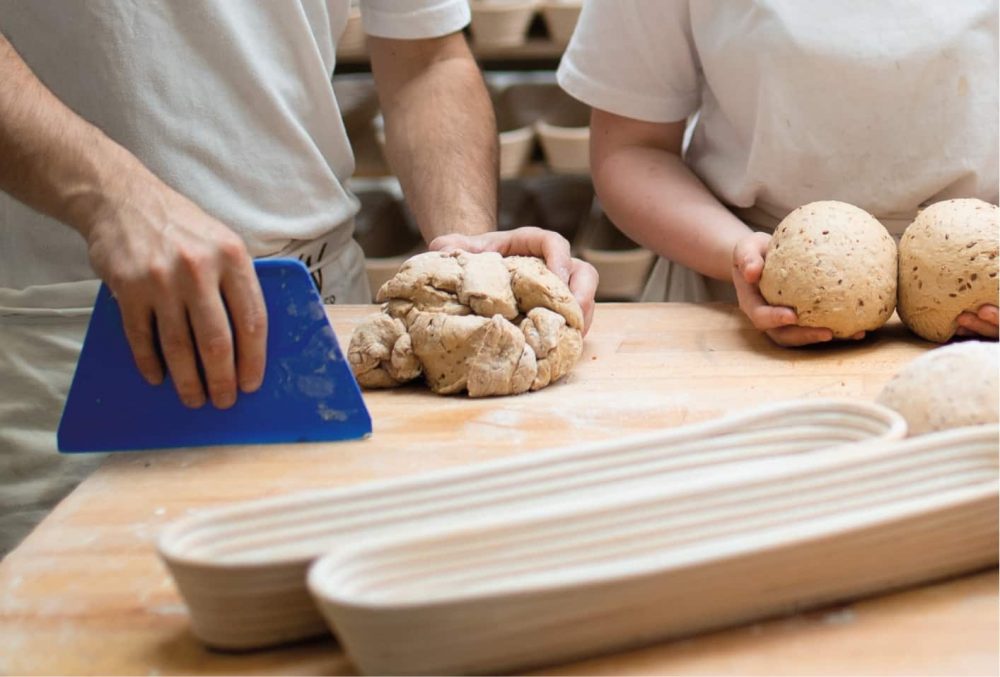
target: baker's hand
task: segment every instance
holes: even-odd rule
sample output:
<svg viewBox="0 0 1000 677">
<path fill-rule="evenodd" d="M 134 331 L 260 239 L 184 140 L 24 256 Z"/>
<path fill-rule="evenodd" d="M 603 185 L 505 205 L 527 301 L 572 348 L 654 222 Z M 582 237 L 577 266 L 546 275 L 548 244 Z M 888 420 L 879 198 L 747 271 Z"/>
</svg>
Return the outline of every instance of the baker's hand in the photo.
<svg viewBox="0 0 1000 677">
<path fill-rule="evenodd" d="M 206 388 L 213 404 L 221 409 L 234 405 L 238 389 L 249 393 L 259 388 L 264 374 L 267 327 L 266 308 L 252 262 L 240 237 L 179 194 L 160 184 L 133 187 L 129 192 L 129 199 L 98 215 L 86 232 L 91 264 L 110 289 L 120 305 L 125 332 L 139 370 L 148 383 L 161 384 L 165 373 L 157 349 L 157 341 L 181 401 L 193 409 L 206 403 Z M 204 385 L 197 369 L 196 351 L 204 368 Z"/>
<path fill-rule="evenodd" d="M 548 268 L 567 284 L 582 308 L 584 319 L 584 333 L 588 332 L 593 317 L 598 275 L 593 266 L 586 262 L 570 256 L 570 243 L 558 233 L 535 227 L 522 227 L 507 231 L 496 231 L 478 235 L 466 235 L 454 234 L 437 237 L 428 245 L 431 250 L 449 251 L 462 250 L 474 253 L 497 252 L 504 256 L 532 256 L 544 258 Z"/>
<path fill-rule="evenodd" d="M 979 307 L 977 313 L 963 312 L 957 319 L 959 327 L 956 333 L 960 336 L 977 336 L 998 340 L 998 325 L 1000 325 L 1000 311 L 996 305 L 985 304 Z"/>
<path fill-rule="evenodd" d="M 797 325 L 797 315 L 790 307 L 770 306 L 760 293 L 759 285 L 767 249 L 771 236 L 765 233 L 755 232 L 739 241 L 733 249 L 732 279 L 736 289 L 740 307 L 756 328 L 768 335 L 770 339 L 779 345 L 790 347 L 830 341 L 832 337 L 832 330 L 825 328 L 816 328 Z M 858 332 L 851 339 L 862 339 L 866 333 Z"/>
</svg>

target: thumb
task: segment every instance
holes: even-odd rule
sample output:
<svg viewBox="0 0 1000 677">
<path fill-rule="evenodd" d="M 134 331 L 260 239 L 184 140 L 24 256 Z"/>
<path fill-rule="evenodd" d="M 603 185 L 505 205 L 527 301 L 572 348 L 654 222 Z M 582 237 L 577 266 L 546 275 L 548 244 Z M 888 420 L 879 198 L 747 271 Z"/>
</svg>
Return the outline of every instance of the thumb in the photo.
<svg viewBox="0 0 1000 677">
<path fill-rule="evenodd" d="M 456 234 L 449 234 L 434 238 L 428 245 L 429 250 L 433 251 L 452 252 L 459 250 L 474 252 L 479 250 L 475 249 L 472 241 L 464 235 Z"/>
<path fill-rule="evenodd" d="M 749 284 L 756 284 L 759 280 L 763 267 L 763 258 L 759 252 L 745 241 L 738 244 L 734 252 L 734 257 L 736 266 L 745 281 Z"/>
</svg>

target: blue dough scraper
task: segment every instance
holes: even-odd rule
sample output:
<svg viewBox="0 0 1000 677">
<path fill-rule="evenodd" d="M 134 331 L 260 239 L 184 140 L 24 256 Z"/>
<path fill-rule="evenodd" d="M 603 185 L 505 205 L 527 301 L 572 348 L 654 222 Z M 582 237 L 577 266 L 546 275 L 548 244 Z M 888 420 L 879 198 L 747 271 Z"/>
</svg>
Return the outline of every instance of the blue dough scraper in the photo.
<svg viewBox="0 0 1000 677">
<path fill-rule="evenodd" d="M 364 438 L 372 433 L 371 421 L 357 384 L 342 353 L 306 267 L 298 260 L 264 260 L 255 263 L 266 303 L 269 320 L 266 373 L 261 388 L 253 394 L 239 394 L 235 405 L 227 410 L 216 409 L 209 403 L 197 410 L 183 407 L 168 376 L 159 387 L 144 382 L 136 366 L 124 333 L 118 305 L 104 285 L 100 289 L 58 431 L 58 447 L 61 452 L 117 451 L 216 445 L 331 441 Z"/>
</svg>

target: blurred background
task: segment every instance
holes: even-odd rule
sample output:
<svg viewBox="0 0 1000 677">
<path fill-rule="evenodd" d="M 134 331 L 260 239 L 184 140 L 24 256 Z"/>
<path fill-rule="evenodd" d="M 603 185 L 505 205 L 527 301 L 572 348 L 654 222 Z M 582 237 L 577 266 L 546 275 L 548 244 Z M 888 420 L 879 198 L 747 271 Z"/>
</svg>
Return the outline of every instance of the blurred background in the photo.
<svg viewBox="0 0 1000 677">
<path fill-rule="evenodd" d="M 597 267 L 601 280 L 597 295 L 599 301 L 638 301 L 656 258 L 653 253 L 632 242 L 604 215 L 589 177 L 589 108 L 564 93 L 556 84 L 555 71 L 575 26 L 583 0 L 470 0 L 472 19 L 467 36 L 490 89 L 498 122 L 501 178 L 499 229 L 532 225 L 560 232 L 570 241 L 575 255 Z M 354 7 L 339 46 L 333 83 L 356 158 L 356 173 L 349 185 L 362 202 L 354 233 L 366 254 L 368 275 L 373 293 L 395 272 L 406 258 L 424 250 L 423 242 L 403 202 L 400 188 L 382 154 L 384 137 L 376 92 L 371 75 L 359 8 Z"/>
</svg>

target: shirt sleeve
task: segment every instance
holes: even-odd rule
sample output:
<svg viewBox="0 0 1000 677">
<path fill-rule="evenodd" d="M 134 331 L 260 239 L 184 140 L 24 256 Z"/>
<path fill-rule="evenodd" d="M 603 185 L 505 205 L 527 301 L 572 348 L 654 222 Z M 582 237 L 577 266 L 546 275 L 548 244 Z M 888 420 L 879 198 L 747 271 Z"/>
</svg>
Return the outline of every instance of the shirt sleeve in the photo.
<svg viewBox="0 0 1000 677">
<path fill-rule="evenodd" d="M 701 71 L 692 37 L 688 0 L 585 0 L 577 26 L 557 72 L 558 82 L 569 94 L 593 107 L 626 117 L 649 122 L 675 122 L 686 118 L 700 107 Z"/>
<path fill-rule="evenodd" d="M 465 27 L 470 21 L 470 11 L 468 0 L 362 0 L 360 4 L 363 25 L 366 33 L 378 37 L 401 39 L 418 39 L 438 37 L 458 31 Z"/>
</svg>

